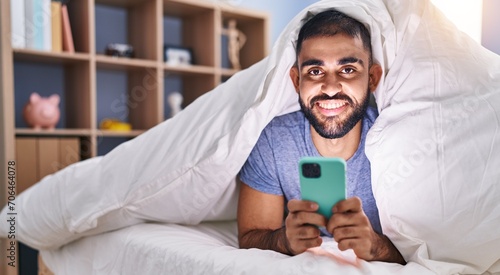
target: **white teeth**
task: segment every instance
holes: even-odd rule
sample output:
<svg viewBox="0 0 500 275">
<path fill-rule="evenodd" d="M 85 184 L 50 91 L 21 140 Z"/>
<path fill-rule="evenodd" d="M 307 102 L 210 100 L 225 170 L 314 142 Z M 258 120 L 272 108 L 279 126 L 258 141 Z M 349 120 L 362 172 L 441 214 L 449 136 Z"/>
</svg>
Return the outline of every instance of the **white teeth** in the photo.
<svg viewBox="0 0 500 275">
<path fill-rule="evenodd" d="M 324 109 L 336 109 L 341 107 L 347 104 L 345 103 L 347 102 L 335 103 L 330 103 L 320 102 L 318 103 L 319 107 L 320 107 Z"/>
</svg>

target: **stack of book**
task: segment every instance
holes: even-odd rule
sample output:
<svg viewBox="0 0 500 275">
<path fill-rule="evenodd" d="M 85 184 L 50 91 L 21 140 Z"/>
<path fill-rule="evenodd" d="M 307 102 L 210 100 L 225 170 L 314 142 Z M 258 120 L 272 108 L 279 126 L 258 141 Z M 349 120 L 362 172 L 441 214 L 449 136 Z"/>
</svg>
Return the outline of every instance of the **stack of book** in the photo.
<svg viewBox="0 0 500 275">
<path fill-rule="evenodd" d="M 23 48 L 47 51 L 59 52 L 64 51 L 72 53 L 75 51 L 67 7 L 65 3 L 61 0 L 10 0 L 11 7 L 11 35 L 13 48 Z"/>
</svg>

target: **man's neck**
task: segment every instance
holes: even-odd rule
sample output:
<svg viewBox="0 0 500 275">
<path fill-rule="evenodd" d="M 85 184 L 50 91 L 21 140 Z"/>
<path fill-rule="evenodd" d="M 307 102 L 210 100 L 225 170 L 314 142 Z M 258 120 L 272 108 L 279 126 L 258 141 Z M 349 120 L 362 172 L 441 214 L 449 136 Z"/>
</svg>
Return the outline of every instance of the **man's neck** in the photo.
<svg viewBox="0 0 500 275">
<path fill-rule="evenodd" d="M 330 139 L 324 138 L 318 134 L 311 125 L 311 134 L 313 143 L 317 149 L 321 156 L 328 157 L 339 157 L 347 160 L 351 158 L 357 150 L 359 146 L 361 137 L 362 123 L 361 119 L 346 135 L 340 138 L 336 139 Z"/>
</svg>

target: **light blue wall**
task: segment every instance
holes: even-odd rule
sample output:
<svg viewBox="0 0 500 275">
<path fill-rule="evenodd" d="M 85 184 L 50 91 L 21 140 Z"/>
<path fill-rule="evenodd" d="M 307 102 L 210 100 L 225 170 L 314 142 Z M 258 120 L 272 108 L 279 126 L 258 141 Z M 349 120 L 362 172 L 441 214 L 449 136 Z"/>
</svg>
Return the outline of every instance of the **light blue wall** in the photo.
<svg viewBox="0 0 500 275">
<path fill-rule="evenodd" d="M 500 54 L 500 18 L 498 14 L 500 10 L 500 0 L 483 0 L 483 10 L 482 33 L 482 45 L 495 53 Z"/>
<path fill-rule="evenodd" d="M 267 11 L 271 16 L 271 46 L 276 40 L 289 21 L 304 8 L 320 0 L 224 0 L 226 1 L 235 3 L 241 7 Z M 500 54 L 500 16 L 498 16 L 498 11 L 500 11 L 500 0 L 483 0 L 483 14 L 482 45 L 495 53 Z"/>
<path fill-rule="evenodd" d="M 308 6 L 319 1 L 317 0 L 233 0 L 234 3 L 240 7 L 264 11 L 268 12 L 270 15 L 271 27 L 270 31 L 271 37 L 271 47 L 277 39 L 290 20 L 302 10 Z"/>
<path fill-rule="evenodd" d="M 267 11 L 271 16 L 271 45 L 275 42 L 278 37 L 289 21 L 304 8 L 320 0 L 218 0 L 221 1 L 226 1 L 230 3 L 234 3 L 241 7 Z M 498 16 L 498 11 L 500 11 L 500 0 L 483 0 L 483 14 L 482 45 L 495 53 L 500 54 L 500 16 Z"/>
</svg>

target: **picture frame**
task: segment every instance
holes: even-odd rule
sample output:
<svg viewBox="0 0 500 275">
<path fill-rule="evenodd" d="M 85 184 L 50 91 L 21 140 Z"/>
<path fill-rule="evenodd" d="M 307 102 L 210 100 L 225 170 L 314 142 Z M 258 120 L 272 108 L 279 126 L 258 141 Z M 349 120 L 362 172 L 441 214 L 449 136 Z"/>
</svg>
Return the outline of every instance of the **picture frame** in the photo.
<svg viewBox="0 0 500 275">
<path fill-rule="evenodd" d="M 192 65 L 194 64 L 194 58 L 192 49 L 190 48 L 178 46 L 168 45 L 164 45 L 164 60 L 167 65 L 175 66 Z"/>
</svg>

